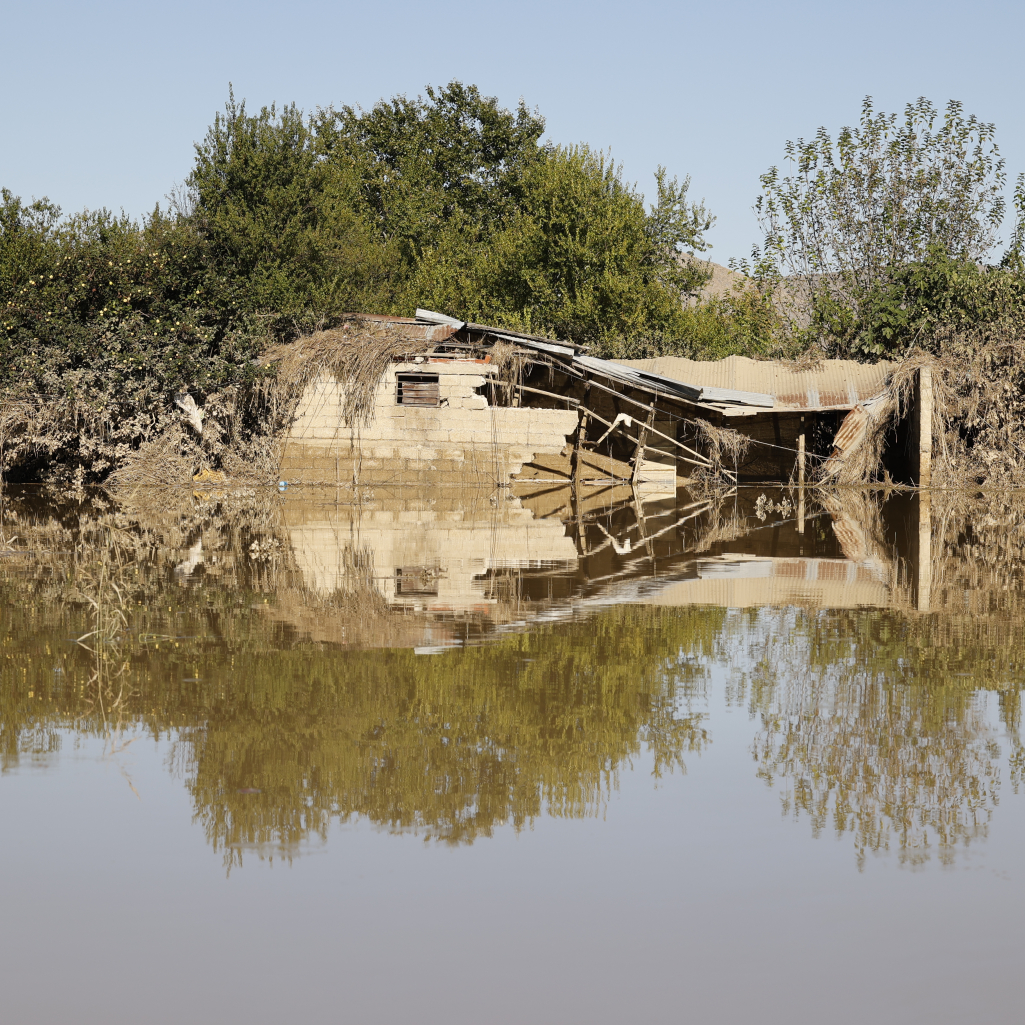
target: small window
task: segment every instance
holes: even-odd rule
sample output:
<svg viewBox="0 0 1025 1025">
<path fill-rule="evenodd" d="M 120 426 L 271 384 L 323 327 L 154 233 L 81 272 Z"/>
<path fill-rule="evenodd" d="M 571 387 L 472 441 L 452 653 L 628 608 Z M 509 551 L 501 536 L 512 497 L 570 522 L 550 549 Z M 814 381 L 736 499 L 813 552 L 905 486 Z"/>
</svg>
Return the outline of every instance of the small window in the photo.
<svg viewBox="0 0 1025 1025">
<path fill-rule="evenodd" d="M 442 571 L 433 567 L 404 567 L 396 569 L 396 596 L 437 596 L 439 592 L 438 583 Z"/>
<path fill-rule="evenodd" d="M 428 407 L 436 407 L 440 405 L 439 379 L 438 375 L 416 374 L 397 374 L 397 403 L 402 405 Z"/>
</svg>

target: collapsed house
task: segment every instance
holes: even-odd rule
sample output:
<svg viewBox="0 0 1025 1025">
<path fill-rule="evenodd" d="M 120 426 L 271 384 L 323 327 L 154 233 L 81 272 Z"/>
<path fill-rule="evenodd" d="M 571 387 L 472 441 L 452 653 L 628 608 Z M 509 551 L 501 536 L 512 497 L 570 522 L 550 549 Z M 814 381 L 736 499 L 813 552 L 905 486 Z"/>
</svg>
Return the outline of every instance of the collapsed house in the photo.
<svg viewBox="0 0 1025 1025">
<path fill-rule="evenodd" d="M 325 365 L 303 383 L 282 449 L 279 472 L 284 480 L 328 484 L 377 484 L 535 481 L 539 484 L 608 479 L 671 492 L 684 479 L 797 483 L 830 478 L 843 482 L 861 462 L 875 465 L 884 446 L 886 468 L 898 482 L 928 484 L 932 416 L 928 375 L 924 370 L 901 417 L 894 416 L 899 402 L 890 383 L 894 364 L 828 360 L 806 365 L 754 360 L 737 356 L 705 362 L 673 357 L 615 361 L 590 356 L 579 346 L 418 310 L 415 318 L 359 316 L 344 326 L 350 347 L 370 346 L 383 328 L 389 337 L 381 359 L 364 361 L 363 381 Z M 363 388 L 358 411 L 352 399 L 356 388 Z"/>
</svg>

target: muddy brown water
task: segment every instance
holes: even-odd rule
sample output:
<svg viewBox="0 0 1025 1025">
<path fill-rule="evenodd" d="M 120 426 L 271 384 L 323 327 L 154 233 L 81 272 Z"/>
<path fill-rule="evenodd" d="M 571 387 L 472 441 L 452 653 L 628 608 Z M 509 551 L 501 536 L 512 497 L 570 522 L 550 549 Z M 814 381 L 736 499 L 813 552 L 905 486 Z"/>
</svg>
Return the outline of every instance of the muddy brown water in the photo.
<svg viewBox="0 0 1025 1025">
<path fill-rule="evenodd" d="M 484 491 L 387 489 L 54 494 L 10 489 L 0 497 L 0 1013 L 4 1023 L 101 1022 L 605 1023 L 610 1022 L 1019 1022 L 1025 936 L 1025 752 L 1019 736 L 1025 633 L 1025 497 L 794 492 L 750 487 L 712 500 L 684 492 L 638 494 L 622 484 L 571 489 L 552 483 Z"/>
</svg>

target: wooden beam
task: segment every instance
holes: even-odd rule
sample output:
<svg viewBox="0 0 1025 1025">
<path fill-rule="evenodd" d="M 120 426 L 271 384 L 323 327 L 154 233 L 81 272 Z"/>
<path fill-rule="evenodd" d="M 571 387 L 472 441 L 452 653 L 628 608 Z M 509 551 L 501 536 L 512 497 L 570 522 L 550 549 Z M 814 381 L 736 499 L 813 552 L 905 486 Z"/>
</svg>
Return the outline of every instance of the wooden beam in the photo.
<svg viewBox="0 0 1025 1025">
<path fill-rule="evenodd" d="M 515 383 L 502 381 L 496 381 L 495 383 L 506 388 L 514 388 L 522 392 L 523 391 L 534 393 L 560 401 L 564 401 L 575 405 L 579 405 L 579 400 L 567 395 L 562 395 L 533 387 Z"/>
<path fill-rule="evenodd" d="M 919 375 L 917 385 L 916 406 L 918 430 L 918 463 L 917 484 L 919 488 L 931 488 L 932 425 L 933 415 L 933 392 L 932 367 L 922 366 L 919 370 Z"/>
<path fill-rule="evenodd" d="M 640 470 L 643 459 L 648 430 L 652 427 L 655 411 L 653 406 L 649 413 L 647 422 L 639 431 L 634 457 L 634 462 L 631 480 L 633 484 L 637 483 L 640 474 Z"/>
<path fill-rule="evenodd" d="M 605 419 L 591 410 L 587 409 L 582 405 L 578 408 L 587 413 L 588 416 L 593 418 L 611 429 L 617 426 Z M 704 458 L 695 459 L 679 455 L 676 458 L 695 465 L 703 466 L 707 468 L 712 468 L 712 463 Z M 652 429 L 652 433 L 657 434 L 662 437 L 688 452 L 692 451 L 680 443 Z"/>
<path fill-rule="evenodd" d="M 926 612 L 930 611 L 931 590 L 931 494 L 926 490 L 918 494 L 919 512 L 917 557 L 917 595 L 916 606 L 918 611 Z"/>
</svg>

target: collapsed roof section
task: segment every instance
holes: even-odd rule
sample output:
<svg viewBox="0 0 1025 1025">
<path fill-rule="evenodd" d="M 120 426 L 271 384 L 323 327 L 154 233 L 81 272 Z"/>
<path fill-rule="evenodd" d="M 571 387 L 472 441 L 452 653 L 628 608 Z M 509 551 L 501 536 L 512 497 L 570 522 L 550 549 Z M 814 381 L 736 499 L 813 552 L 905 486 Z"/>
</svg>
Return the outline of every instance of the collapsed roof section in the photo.
<svg viewBox="0 0 1025 1025">
<path fill-rule="evenodd" d="M 700 361 L 671 356 L 637 360 L 606 360 L 584 354 L 579 345 L 555 341 L 520 332 L 461 321 L 427 310 L 417 309 L 416 318 L 406 321 L 413 331 L 431 326 L 449 339 L 506 341 L 552 357 L 585 376 L 598 376 L 729 417 L 746 416 L 767 412 L 795 413 L 847 410 L 884 393 L 893 363 L 864 364 L 846 360 L 825 360 L 805 365 L 732 356 L 716 361 Z"/>
</svg>

